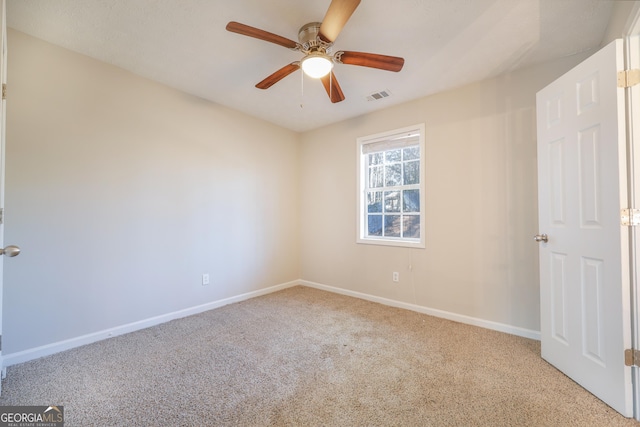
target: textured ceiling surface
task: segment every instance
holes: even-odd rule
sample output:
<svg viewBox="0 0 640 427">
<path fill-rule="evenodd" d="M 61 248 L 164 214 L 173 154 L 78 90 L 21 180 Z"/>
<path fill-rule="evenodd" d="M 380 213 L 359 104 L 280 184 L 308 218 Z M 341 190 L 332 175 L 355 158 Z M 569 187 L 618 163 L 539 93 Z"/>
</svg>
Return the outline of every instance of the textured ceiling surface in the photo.
<svg viewBox="0 0 640 427">
<path fill-rule="evenodd" d="M 228 21 L 237 21 L 296 41 L 299 28 L 308 22 L 321 21 L 331 0 L 7 0 L 7 19 L 9 27 L 66 48 L 117 66 L 166 85 L 296 131 L 304 131 L 487 78 L 525 66 L 582 52 L 597 50 L 605 33 L 612 8 L 611 0 L 363 0 L 335 42 L 334 49 L 377 53 L 402 57 L 406 60 L 403 70 L 397 73 L 350 65 L 336 64 L 334 71 L 346 97 L 345 101 L 332 105 L 321 83 L 296 72 L 266 90 L 255 89 L 255 84 L 286 64 L 301 59 L 302 55 L 277 45 L 226 31 Z M 367 95 L 385 90 L 392 95 L 379 101 L 367 101 Z"/>
</svg>

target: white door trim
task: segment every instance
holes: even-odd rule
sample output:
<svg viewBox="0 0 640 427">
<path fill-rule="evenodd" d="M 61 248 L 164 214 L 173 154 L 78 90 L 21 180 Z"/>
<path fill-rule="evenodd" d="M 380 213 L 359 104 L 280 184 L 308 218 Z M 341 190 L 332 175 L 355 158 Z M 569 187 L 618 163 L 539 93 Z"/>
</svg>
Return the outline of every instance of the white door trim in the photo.
<svg viewBox="0 0 640 427">
<path fill-rule="evenodd" d="M 0 223 L 0 248 L 4 247 L 4 204 L 5 182 L 5 145 L 6 123 L 6 101 L 3 96 L 0 96 L 0 207 L 2 211 Z M 0 11 L 1 15 L 0 20 L 0 84 L 5 85 L 7 76 L 7 40 L 6 17 L 6 0 L 0 0 Z M 1 379 L 6 376 L 6 371 L 2 354 L 2 333 L 3 329 L 2 316 L 3 286 L 3 271 L 4 256 L 0 256 L 0 394 L 1 392 Z M 2 92 L 2 86 L 0 86 L 0 92 Z"/>
<path fill-rule="evenodd" d="M 629 176 L 629 206 L 636 208 L 640 207 L 640 169 L 636 171 L 636 165 L 640 166 L 640 84 L 628 89 L 626 95 L 627 141 L 629 156 L 628 172 Z M 638 268 L 640 264 L 640 231 L 639 227 L 633 227 L 630 232 L 631 272 L 631 280 L 630 287 L 632 305 L 631 309 L 632 317 L 632 347 L 640 350 L 640 272 Z M 625 27 L 625 69 L 640 69 L 640 1 L 634 5 Z M 640 368 L 632 368 L 634 418 L 640 421 Z"/>
</svg>

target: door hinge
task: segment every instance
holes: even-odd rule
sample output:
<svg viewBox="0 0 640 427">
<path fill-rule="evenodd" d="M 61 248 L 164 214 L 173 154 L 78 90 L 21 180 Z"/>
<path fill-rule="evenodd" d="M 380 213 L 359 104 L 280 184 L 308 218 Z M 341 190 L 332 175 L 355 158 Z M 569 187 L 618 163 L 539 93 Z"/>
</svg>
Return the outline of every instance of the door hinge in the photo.
<svg viewBox="0 0 640 427">
<path fill-rule="evenodd" d="M 618 72 L 618 88 L 626 88 L 631 87 L 635 85 L 640 84 L 640 69 L 633 69 L 629 70 L 625 70 Z"/>
<path fill-rule="evenodd" d="M 0 208 L 0 224 L 3 224 L 4 218 L 4 208 Z"/>
<path fill-rule="evenodd" d="M 5 100 L 7 96 L 7 86 L 4 82 L 2 85 L 2 99 Z"/>
<path fill-rule="evenodd" d="M 636 226 L 640 225 L 640 209 L 634 209 L 628 208 L 630 209 L 621 209 L 621 226 Z"/>
<path fill-rule="evenodd" d="M 639 350 L 631 349 L 626 349 L 625 352 L 625 366 L 640 366 L 640 352 Z"/>
</svg>

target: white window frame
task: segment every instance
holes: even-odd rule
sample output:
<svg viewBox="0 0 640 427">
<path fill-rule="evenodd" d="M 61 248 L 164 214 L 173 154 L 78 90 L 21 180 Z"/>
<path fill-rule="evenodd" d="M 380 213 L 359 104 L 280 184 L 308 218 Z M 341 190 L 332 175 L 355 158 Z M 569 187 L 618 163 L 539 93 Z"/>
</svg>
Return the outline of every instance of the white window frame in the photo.
<svg viewBox="0 0 640 427">
<path fill-rule="evenodd" d="M 357 138 L 357 243 L 364 244 L 407 247 L 414 248 L 425 248 L 425 140 L 425 127 L 424 123 L 373 135 Z M 417 133 L 418 143 L 420 150 L 420 181 L 418 185 L 420 196 L 420 237 L 416 239 L 392 237 L 372 236 L 367 236 L 367 197 L 368 163 L 367 154 L 363 154 L 363 146 L 376 143 L 383 144 L 387 143 L 394 144 L 403 139 L 414 138 Z"/>
</svg>

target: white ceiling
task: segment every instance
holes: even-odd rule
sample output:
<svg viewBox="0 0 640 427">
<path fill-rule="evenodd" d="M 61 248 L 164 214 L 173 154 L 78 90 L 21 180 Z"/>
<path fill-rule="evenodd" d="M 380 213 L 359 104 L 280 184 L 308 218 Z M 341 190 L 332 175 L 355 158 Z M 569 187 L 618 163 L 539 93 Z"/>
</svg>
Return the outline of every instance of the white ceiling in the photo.
<svg viewBox="0 0 640 427">
<path fill-rule="evenodd" d="M 363 0 L 336 41 L 333 50 L 353 50 L 405 57 L 405 69 L 397 73 L 355 66 L 337 64 L 334 71 L 346 97 L 345 101 L 332 105 L 320 82 L 302 76 L 299 70 L 267 90 L 256 89 L 254 85 L 284 65 L 300 59 L 302 55 L 277 45 L 226 31 L 226 23 L 233 20 L 274 33 L 296 41 L 299 27 L 309 22 L 322 20 L 331 0 L 7 0 L 7 19 L 9 27 L 125 69 L 139 75 L 296 131 L 305 131 L 540 62 L 599 48 L 612 10 L 612 1 L 600 0 Z M 387 89 L 393 96 L 379 101 L 367 101 L 367 95 Z"/>
</svg>

